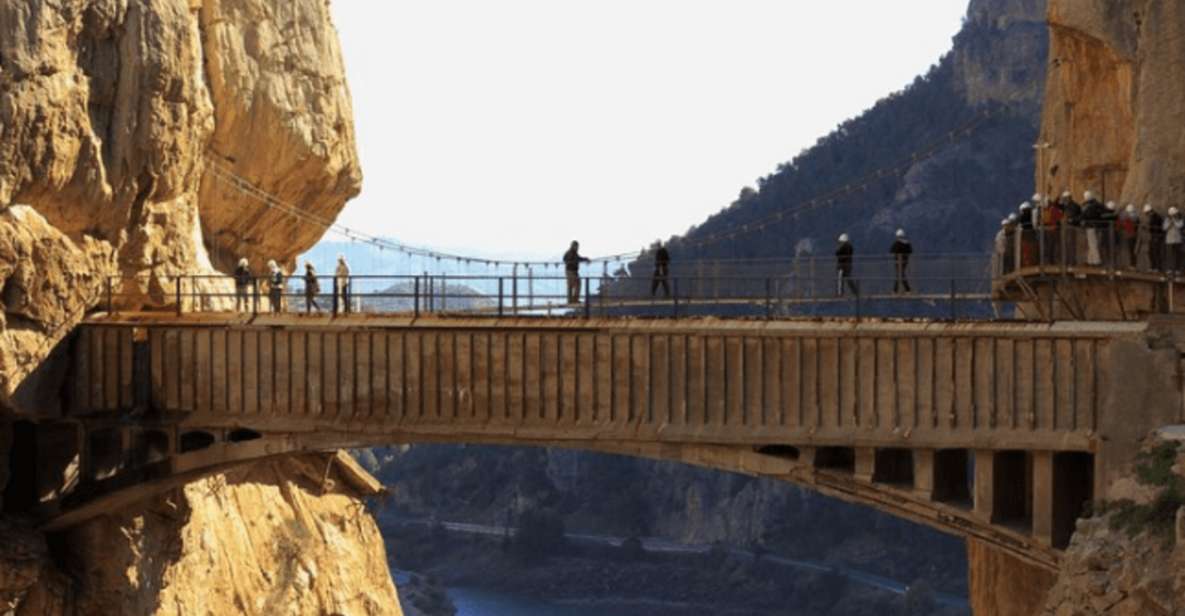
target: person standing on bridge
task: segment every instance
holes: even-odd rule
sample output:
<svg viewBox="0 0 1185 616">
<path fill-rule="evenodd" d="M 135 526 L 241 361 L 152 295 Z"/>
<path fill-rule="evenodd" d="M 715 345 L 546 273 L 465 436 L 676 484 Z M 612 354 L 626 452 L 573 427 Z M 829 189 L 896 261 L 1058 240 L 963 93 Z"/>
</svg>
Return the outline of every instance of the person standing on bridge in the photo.
<svg viewBox="0 0 1185 616">
<path fill-rule="evenodd" d="M 1169 271 L 1174 277 L 1180 272 L 1183 265 L 1183 253 L 1182 246 L 1185 233 L 1185 221 L 1177 207 L 1170 207 L 1168 216 L 1163 225 L 1165 233 L 1165 240 L 1166 250 L 1169 262 Z"/>
<path fill-rule="evenodd" d="M 1151 204 L 1145 204 L 1143 211 L 1143 217 L 1140 227 L 1140 241 L 1142 245 L 1139 252 L 1147 255 L 1147 260 L 1150 270 L 1156 272 L 1164 272 L 1164 254 L 1165 250 L 1164 231 L 1164 219 Z"/>
<path fill-rule="evenodd" d="M 1125 261 L 1124 266 L 1130 269 L 1138 269 L 1138 256 L 1137 249 L 1140 221 L 1138 212 L 1134 204 L 1128 204 L 1116 222 L 1116 228 L 1122 248 L 1121 252 Z"/>
<path fill-rule="evenodd" d="M 285 282 L 285 276 L 283 271 L 274 260 L 269 260 L 267 265 L 269 269 L 268 286 L 269 298 L 272 313 L 279 313 L 282 311 L 283 293 Z"/>
<path fill-rule="evenodd" d="M 655 267 L 651 287 L 651 296 L 654 296 L 660 284 L 664 293 L 664 297 L 670 297 L 670 291 L 668 283 L 670 258 L 669 253 L 665 245 L 659 239 L 657 242 L 658 247 L 654 255 Z"/>
<path fill-rule="evenodd" d="M 351 272 L 344 255 L 339 253 L 337 257 L 337 262 L 334 279 L 335 293 L 334 300 L 336 309 L 340 309 L 343 313 L 349 313 L 351 310 Z"/>
<path fill-rule="evenodd" d="M 305 262 L 304 285 L 304 290 L 306 306 L 306 313 L 311 313 L 315 310 L 319 312 L 320 308 L 316 301 L 316 297 L 320 292 L 319 282 L 316 272 L 312 263 L 308 261 Z"/>
<path fill-rule="evenodd" d="M 248 260 L 244 257 L 239 260 L 234 271 L 233 276 L 235 288 L 236 308 L 236 312 L 242 312 L 250 307 L 249 293 L 248 289 L 252 281 L 252 276 L 249 267 Z"/>
<path fill-rule="evenodd" d="M 1100 248 L 1100 230 L 1107 226 L 1106 207 L 1094 195 L 1090 190 L 1084 193 L 1084 201 L 1082 213 L 1082 223 L 1086 228 L 1087 248 L 1086 261 L 1088 266 L 1102 266 L 1102 254 Z"/>
<path fill-rule="evenodd" d="M 855 282 L 852 278 L 854 255 L 854 249 L 850 241 L 848 234 L 844 233 L 839 236 L 838 240 L 839 244 L 835 253 L 837 262 L 837 295 L 844 296 L 845 285 L 855 295 L 859 296 L 859 291 Z"/>
<path fill-rule="evenodd" d="M 889 250 L 894 259 L 895 271 L 894 294 L 903 293 L 913 293 L 908 280 L 907 271 L 910 259 L 913 252 L 913 248 L 903 229 L 896 230 L 896 239 Z"/>
<path fill-rule="evenodd" d="M 563 259 L 565 269 L 567 288 L 567 299 L 569 305 L 579 304 L 580 300 L 580 278 L 579 269 L 581 263 L 590 263 L 590 259 L 584 257 L 579 254 L 579 243 L 573 240 L 568 251 L 564 254 Z"/>
</svg>

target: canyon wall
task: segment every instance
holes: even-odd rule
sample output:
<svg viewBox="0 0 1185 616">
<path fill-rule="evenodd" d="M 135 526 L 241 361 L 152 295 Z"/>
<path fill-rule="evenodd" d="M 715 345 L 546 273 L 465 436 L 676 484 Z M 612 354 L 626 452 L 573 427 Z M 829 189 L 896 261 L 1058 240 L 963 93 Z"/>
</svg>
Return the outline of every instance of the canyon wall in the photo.
<svg viewBox="0 0 1185 616">
<path fill-rule="evenodd" d="M 44 409 L 19 408 L 13 398 L 24 374 L 31 372 L 86 310 L 104 301 L 109 275 L 138 276 L 135 282 L 118 285 L 114 292 L 137 298 L 134 303 L 168 301 L 172 274 L 225 271 L 242 255 L 261 273 L 267 259 L 288 263 L 318 240 L 345 202 L 360 191 L 361 174 L 356 154 L 350 98 L 336 35 L 325 0 L 61 0 L 10 0 L 0 4 L 0 209 L 24 208 L 0 217 L 0 268 L 3 308 L 0 324 L 0 408 L 44 414 Z"/>
<path fill-rule="evenodd" d="M 382 536 L 361 499 L 376 494 L 380 486 L 345 454 L 315 455 L 262 462 L 196 482 L 111 516 L 97 518 L 50 540 L 56 561 L 52 560 L 44 538 L 26 527 L 0 522 L 0 613 L 46 616 L 85 614 L 344 614 L 370 616 L 402 616 L 387 564 Z"/>
<path fill-rule="evenodd" d="M 1051 37 L 1041 140 L 1051 146 L 1038 164 L 1037 183 L 1053 193 L 1071 189 L 1079 199 L 1083 191 L 1092 190 L 1121 203 L 1152 203 L 1162 211 L 1173 205 L 1180 206 L 1185 195 L 1185 135 L 1179 129 L 1185 116 L 1185 83 L 1179 78 L 1185 62 L 1185 5 L 1157 0 L 1051 0 L 1048 14 Z"/>
</svg>

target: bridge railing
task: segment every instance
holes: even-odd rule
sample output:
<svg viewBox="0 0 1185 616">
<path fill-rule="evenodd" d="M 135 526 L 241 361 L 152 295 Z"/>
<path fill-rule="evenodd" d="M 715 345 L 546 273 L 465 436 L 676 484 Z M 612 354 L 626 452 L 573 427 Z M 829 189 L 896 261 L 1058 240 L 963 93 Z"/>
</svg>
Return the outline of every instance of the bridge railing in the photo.
<svg viewBox="0 0 1185 616">
<path fill-rule="evenodd" d="M 516 276 L 436 274 L 389 275 L 315 276 L 312 286 L 304 276 L 288 276 L 274 288 L 265 276 L 238 281 L 227 275 L 186 274 L 171 276 L 114 277 L 107 282 L 106 310 L 173 310 L 179 314 L 196 312 L 375 314 L 413 314 L 440 313 L 486 315 L 579 316 L 787 316 L 791 315 L 959 318 L 998 318 L 991 302 L 990 258 L 984 255 L 948 255 L 940 257 L 916 256 L 911 259 L 900 278 L 896 260 L 884 257 L 855 257 L 849 279 L 842 278 L 832 257 L 773 260 L 708 260 L 672 263 L 665 275 L 647 268 L 586 271 L 571 282 L 565 272 L 553 270 L 540 276 L 528 271 Z"/>
</svg>

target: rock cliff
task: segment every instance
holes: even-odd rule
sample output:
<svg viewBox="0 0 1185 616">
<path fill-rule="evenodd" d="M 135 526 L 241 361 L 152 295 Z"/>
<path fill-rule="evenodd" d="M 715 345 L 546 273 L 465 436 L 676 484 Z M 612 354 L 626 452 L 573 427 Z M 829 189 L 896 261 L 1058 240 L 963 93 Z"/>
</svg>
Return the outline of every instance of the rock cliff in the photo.
<svg viewBox="0 0 1185 616">
<path fill-rule="evenodd" d="M 1069 188 L 1077 194 L 1090 189 L 1123 203 L 1152 203 L 1163 210 L 1185 199 L 1185 142 L 1179 129 L 1185 109 L 1185 83 L 1179 78 L 1185 58 L 1185 5 L 1155 0 L 1110 1 L 1102 0 L 1051 0 L 1048 13 L 1051 39 L 1041 139 L 1052 146 L 1046 159 L 1038 163 L 1038 182 L 1056 191 Z"/>
<path fill-rule="evenodd" d="M 50 540 L 60 572 L 51 561 L 43 537 L 15 524 L 0 525 L 0 613 L 52 616 L 82 614 L 332 614 L 401 616 L 402 612 L 388 571 L 382 537 L 360 498 L 372 495 L 379 486 L 343 454 L 330 456 L 310 456 L 263 462 L 196 482 L 116 515 L 94 520 Z"/>
<path fill-rule="evenodd" d="M 0 405 L 15 410 L 12 398 L 23 374 L 31 371 L 80 314 L 100 301 L 108 275 L 139 276 L 137 282 L 114 290 L 163 302 L 169 274 L 223 270 L 243 255 L 260 268 L 267 258 L 287 262 L 316 242 L 345 202 L 360 191 L 361 175 L 355 149 L 351 105 L 336 35 L 325 0 L 61 0 L 10 0 L 0 4 L 0 209 L 23 205 L 31 214 L 6 214 L 0 223 L 0 272 L 4 307 L 0 328 Z M 78 282 L 63 293 L 61 282 Z"/>
</svg>

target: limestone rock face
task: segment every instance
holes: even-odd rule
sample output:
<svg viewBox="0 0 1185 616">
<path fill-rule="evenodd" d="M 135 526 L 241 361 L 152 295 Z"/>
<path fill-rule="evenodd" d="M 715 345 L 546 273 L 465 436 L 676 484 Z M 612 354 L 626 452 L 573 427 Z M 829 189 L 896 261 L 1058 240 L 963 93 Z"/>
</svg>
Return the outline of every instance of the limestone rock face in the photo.
<svg viewBox="0 0 1185 616">
<path fill-rule="evenodd" d="M 347 463 L 344 456 L 309 456 L 261 463 L 196 482 L 114 516 L 97 519 L 71 531 L 61 542 L 69 547 L 70 578 L 76 580 L 68 592 L 76 614 L 246 614 L 250 615 L 297 614 L 402 615 L 379 530 L 359 497 L 368 488 L 356 480 L 360 469 L 343 469 L 336 465 Z"/>
<path fill-rule="evenodd" d="M 329 4 L 323 0 L 205 0 L 199 13 L 206 42 L 206 72 L 215 105 L 216 127 L 209 148 L 215 163 L 204 176 L 200 196 L 202 221 L 217 265 L 228 269 L 241 253 L 285 261 L 312 246 L 326 229 L 314 221 L 331 221 L 348 200 L 360 192 L 361 175 L 357 158 L 350 100 L 339 45 L 329 17 Z M 294 215 L 234 186 L 233 177 L 246 179 L 286 205 L 296 207 L 307 216 Z"/>
<path fill-rule="evenodd" d="M 114 273 L 137 278 L 115 289 L 132 306 L 166 303 L 176 273 L 209 273 L 246 255 L 261 272 L 265 260 L 290 261 L 322 236 L 324 226 L 308 218 L 332 219 L 361 186 L 350 103 L 340 51 L 326 0 L 6 0 L 0 4 L 0 209 L 26 205 L 34 214 L 0 220 L 0 249 L 43 236 L 38 276 L 50 262 L 71 266 L 70 275 L 98 280 Z M 0 408 L 11 410 L 14 386 L 41 361 L 56 339 L 47 332 L 95 306 L 93 285 L 81 285 L 74 294 L 31 293 L 18 307 L 32 264 L 0 266 L 0 278 L 17 283 L 5 286 L 0 327 Z M 89 267 L 71 255 L 70 242 L 83 255 L 107 255 Z M 253 189 L 234 188 L 224 180 L 227 173 L 247 178 Z M 267 206 L 273 198 L 294 205 L 296 214 Z"/>
<path fill-rule="evenodd" d="M 1185 62 L 1185 7 L 1179 3 L 1144 0 L 1117 2 L 1101 0 L 1050 0 L 1049 13 L 1051 44 L 1043 117 L 1042 140 L 1053 145 L 1045 159 L 1038 164 L 1038 184 L 1056 193 L 1068 188 L 1078 195 L 1087 189 L 1103 194 L 1106 199 L 1135 204 L 1150 202 L 1163 211 L 1185 199 L 1185 135 L 1179 130 L 1185 111 L 1185 85 L 1179 77 Z"/>
</svg>

